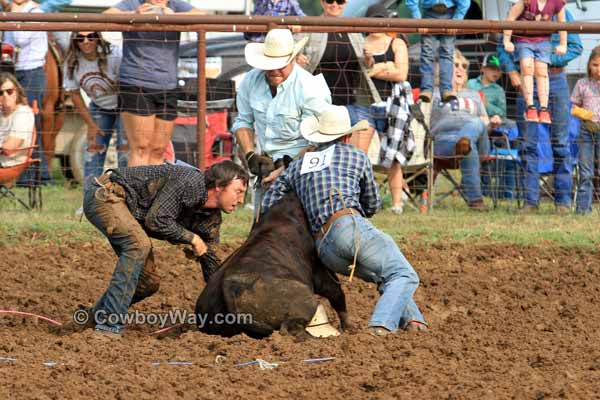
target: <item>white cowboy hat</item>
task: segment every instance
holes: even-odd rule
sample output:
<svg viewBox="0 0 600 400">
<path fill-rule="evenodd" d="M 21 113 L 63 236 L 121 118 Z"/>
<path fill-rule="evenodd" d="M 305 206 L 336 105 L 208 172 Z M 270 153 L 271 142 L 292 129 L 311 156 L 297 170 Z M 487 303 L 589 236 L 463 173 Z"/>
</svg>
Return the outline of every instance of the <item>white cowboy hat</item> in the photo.
<svg viewBox="0 0 600 400">
<path fill-rule="evenodd" d="M 264 43 L 248 43 L 245 47 L 245 58 L 247 63 L 253 67 L 262 70 L 271 70 L 283 68 L 291 62 L 303 48 L 309 38 L 305 37 L 297 43 L 294 43 L 292 32 L 288 29 L 272 29 L 267 34 Z"/>
<path fill-rule="evenodd" d="M 351 126 L 351 120 L 347 108 L 343 106 L 328 105 L 318 116 L 311 116 L 304 119 L 300 125 L 300 131 L 303 137 L 307 140 L 314 143 L 326 143 L 353 132 L 368 129 L 369 127 L 368 121 L 362 120 L 353 126 Z"/>
<path fill-rule="evenodd" d="M 329 323 L 325 308 L 322 304 L 319 304 L 313 317 L 309 324 L 304 328 L 308 333 L 314 337 L 322 337 L 339 336 L 340 332 L 334 327 Z"/>
</svg>

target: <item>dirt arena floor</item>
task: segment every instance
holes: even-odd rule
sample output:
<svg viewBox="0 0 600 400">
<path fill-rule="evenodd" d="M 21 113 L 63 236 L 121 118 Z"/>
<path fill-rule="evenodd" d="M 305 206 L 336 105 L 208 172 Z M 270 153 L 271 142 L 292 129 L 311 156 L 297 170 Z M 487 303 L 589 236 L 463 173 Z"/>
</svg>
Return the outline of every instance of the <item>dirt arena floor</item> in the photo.
<svg viewBox="0 0 600 400">
<path fill-rule="evenodd" d="M 310 399 L 333 398 L 356 399 L 595 399 L 600 398 L 600 255 L 583 250 L 490 245 L 408 247 L 403 250 L 419 272 L 422 283 L 415 297 L 432 328 L 428 333 L 401 333 L 380 339 L 361 332 L 335 338 L 300 341 L 278 334 L 260 341 L 242 335 L 226 339 L 189 331 L 177 338 L 158 339 L 149 335 L 158 327 L 146 325 L 131 327 L 121 339 L 112 339 L 89 331 L 66 337 L 54 337 L 46 331 L 47 323 L 26 317 L 0 315 L 0 399 L 92 399 Z M 22 245 L 0 248 L 0 308 L 37 313 L 66 323 L 77 304 L 92 304 L 104 289 L 114 268 L 115 257 L 106 245 Z M 134 307 L 141 312 L 166 312 L 171 309 L 192 310 L 203 283 L 199 268 L 174 247 L 159 246 L 156 253 L 163 280 L 158 294 Z M 363 329 L 378 295 L 373 285 L 357 282 L 350 287 L 345 285 L 352 320 Z M 276 369 L 262 370 L 256 365 L 233 367 L 237 364 L 259 358 L 279 364 Z M 335 356 L 333 361 L 309 364 L 304 359 Z"/>
</svg>

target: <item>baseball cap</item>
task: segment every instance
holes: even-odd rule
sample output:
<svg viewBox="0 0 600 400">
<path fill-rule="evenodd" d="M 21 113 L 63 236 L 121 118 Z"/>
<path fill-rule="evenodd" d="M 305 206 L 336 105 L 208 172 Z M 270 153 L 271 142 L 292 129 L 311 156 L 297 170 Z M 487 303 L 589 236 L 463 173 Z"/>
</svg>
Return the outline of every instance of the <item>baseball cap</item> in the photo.
<svg viewBox="0 0 600 400">
<path fill-rule="evenodd" d="M 482 62 L 482 67 L 498 68 L 499 69 L 501 68 L 500 61 L 497 55 L 495 54 L 486 54 Z"/>
</svg>

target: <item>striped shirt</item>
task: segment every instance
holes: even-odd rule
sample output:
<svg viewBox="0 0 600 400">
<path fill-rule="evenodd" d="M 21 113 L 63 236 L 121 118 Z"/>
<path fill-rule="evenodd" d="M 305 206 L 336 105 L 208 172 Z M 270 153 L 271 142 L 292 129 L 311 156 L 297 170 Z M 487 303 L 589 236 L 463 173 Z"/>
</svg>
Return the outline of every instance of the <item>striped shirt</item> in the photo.
<svg viewBox="0 0 600 400">
<path fill-rule="evenodd" d="M 303 159 L 296 160 L 283 172 L 265 194 L 262 204 L 263 212 L 275 204 L 288 192 L 295 191 L 301 202 L 314 235 L 333 215 L 346 207 L 358 209 L 363 216 L 370 217 L 380 208 L 381 200 L 377 186 L 375 182 L 372 166 L 367 155 L 353 146 L 339 142 L 321 145 L 316 151 L 322 151 L 335 144 L 335 148 L 329 167 L 318 171 L 301 174 Z"/>
</svg>

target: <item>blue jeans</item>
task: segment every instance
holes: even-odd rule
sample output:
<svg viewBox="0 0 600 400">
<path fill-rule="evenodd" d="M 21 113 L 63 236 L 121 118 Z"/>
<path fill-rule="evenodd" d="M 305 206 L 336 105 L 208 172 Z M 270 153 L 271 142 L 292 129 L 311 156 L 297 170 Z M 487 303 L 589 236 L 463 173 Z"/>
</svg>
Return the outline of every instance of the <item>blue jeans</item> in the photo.
<svg viewBox="0 0 600 400">
<path fill-rule="evenodd" d="M 452 92 L 452 80 L 454 64 L 454 51 L 455 37 L 452 35 L 421 35 L 421 46 L 420 65 L 421 83 L 420 88 L 421 92 L 433 92 L 434 82 L 434 67 L 435 63 L 434 46 L 434 40 L 438 40 L 439 45 L 438 49 L 439 63 L 440 92 L 443 96 L 445 92 Z M 424 10 L 422 19 L 444 19 L 451 20 L 453 17 L 453 11 L 442 13 L 436 13 L 430 10 Z"/>
<path fill-rule="evenodd" d="M 576 208 L 576 212 L 582 214 L 592 213 L 592 206 L 594 190 L 594 186 L 593 179 L 595 175 L 596 165 L 600 157 L 600 140 L 593 134 L 581 126 L 579 140 L 579 186 L 577 194 Z"/>
<path fill-rule="evenodd" d="M 31 107 L 35 100 L 40 111 L 45 94 L 46 84 L 46 76 L 42 67 L 30 70 L 20 70 L 15 72 L 15 76 L 23 88 L 28 102 Z M 36 142 L 37 147 L 33 150 L 32 157 L 41 159 L 41 177 L 43 181 L 49 181 L 51 178 L 49 172 L 48 163 L 43 155 L 42 140 L 42 134 L 41 113 L 35 114 L 35 125 L 37 133 Z M 28 186 L 34 182 L 35 170 L 36 166 L 25 169 L 19 178 L 17 184 Z"/>
<path fill-rule="evenodd" d="M 552 120 L 550 131 L 551 144 L 553 156 L 554 193 L 556 205 L 570 206 L 572 194 L 572 165 L 569 141 L 568 119 L 570 114 L 570 95 L 565 73 L 549 74 L 549 85 L 550 89 L 549 104 Z M 524 100 L 520 95 L 517 99 L 517 122 L 520 133 L 524 139 L 524 144 L 522 150 L 525 167 L 524 185 L 526 202 L 532 205 L 539 205 L 538 138 L 538 130 L 537 123 L 524 121 L 525 104 Z M 537 97 L 534 100 L 537 107 L 538 103 Z"/>
<path fill-rule="evenodd" d="M 321 260 L 332 271 L 349 276 L 348 266 L 352 264 L 356 248 L 355 235 L 358 229 L 360 242 L 355 275 L 366 281 L 377 283 L 381 296 L 376 305 L 368 326 L 382 326 L 393 332 L 399 328 L 404 328 L 411 321 L 425 322 L 421 313 L 413 299 L 413 295 L 419 285 L 419 277 L 391 237 L 383 233 L 376 228 L 366 219 L 360 216 L 347 215 L 339 218 L 335 221 L 327 235 L 315 243 Z M 357 227 L 354 222 L 356 218 Z"/>
<path fill-rule="evenodd" d="M 131 304 L 151 295 L 158 290 L 158 280 L 155 276 L 155 267 L 151 241 L 141 226 L 130 213 L 125 200 L 125 194 L 121 187 L 110 183 L 103 190 L 94 180 L 90 175 L 84 182 L 84 212 L 87 218 L 109 241 L 118 258 L 109 286 L 93 308 L 92 312 L 95 317 L 99 313 L 110 320 L 96 320 L 97 328 L 108 330 L 119 333 L 124 325 L 124 318 Z"/>
<path fill-rule="evenodd" d="M 460 138 L 465 137 L 469 138 L 471 143 L 471 151 L 461 162 L 461 184 L 468 202 L 471 203 L 482 199 L 480 171 L 480 157 L 489 154 L 489 141 L 485 125 L 480 117 L 474 117 L 471 121 L 466 124 L 458 131 L 438 132 L 434 138 L 434 155 L 437 157 L 455 157 L 455 147 Z"/>
<path fill-rule="evenodd" d="M 104 146 L 104 151 L 91 153 L 86 151 L 85 156 L 84 176 L 100 176 L 103 172 L 106 156 L 110 141 L 114 132 L 116 132 L 116 140 L 118 159 L 118 167 L 127 167 L 127 158 L 126 153 L 118 150 L 120 146 L 126 144 L 126 140 L 121 125 L 120 115 L 118 111 L 105 110 L 98 107 L 95 103 L 91 102 L 89 106 L 90 113 L 100 131 L 96 137 L 96 144 Z"/>
</svg>

